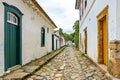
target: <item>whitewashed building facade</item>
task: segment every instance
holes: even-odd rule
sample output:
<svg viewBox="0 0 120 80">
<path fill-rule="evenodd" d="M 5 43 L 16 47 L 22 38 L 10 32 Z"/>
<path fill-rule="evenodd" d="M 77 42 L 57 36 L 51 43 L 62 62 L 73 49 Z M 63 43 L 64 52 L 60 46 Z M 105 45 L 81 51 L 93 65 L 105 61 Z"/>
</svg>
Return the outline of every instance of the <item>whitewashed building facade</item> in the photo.
<svg viewBox="0 0 120 80">
<path fill-rule="evenodd" d="M 23 65 L 37 58 L 41 57 L 45 55 L 49 52 L 52 51 L 52 35 L 56 26 L 54 23 L 46 13 L 35 0 L 1 0 L 0 3 L 0 74 L 1 74 L 6 71 L 11 67 L 17 65 Z"/>
<path fill-rule="evenodd" d="M 61 47 L 65 45 L 66 43 L 66 41 L 63 34 L 61 36 L 61 40 L 60 45 Z"/>
<path fill-rule="evenodd" d="M 120 31 L 119 33 L 120 27 L 120 0 L 76 0 L 76 4 L 75 8 L 79 10 L 80 27 L 79 40 L 79 47 L 80 51 L 81 51 L 87 54 L 94 62 L 106 65 L 109 72 L 116 77 L 120 77 L 120 67 L 119 69 L 120 63 L 120 48 L 118 47 L 120 44 Z"/>
<path fill-rule="evenodd" d="M 64 37 L 63 32 L 60 36 L 59 30 L 54 30 L 54 36 L 53 34 L 54 41 L 53 42 L 54 44 L 52 45 L 54 45 L 52 49 L 55 50 L 59 49 L 60 48 L 65 45 L 66 42 Z"/>
<path fill-rule="evenodd" d="M 66 42 L 64 37 L 62 33 L 60 36 L 59 30 L 55 30 L 54 33 L 54 46 L 53 50 L 56 50 L 60 48 L 65 45 L 65 41 Z"/>
</svg>

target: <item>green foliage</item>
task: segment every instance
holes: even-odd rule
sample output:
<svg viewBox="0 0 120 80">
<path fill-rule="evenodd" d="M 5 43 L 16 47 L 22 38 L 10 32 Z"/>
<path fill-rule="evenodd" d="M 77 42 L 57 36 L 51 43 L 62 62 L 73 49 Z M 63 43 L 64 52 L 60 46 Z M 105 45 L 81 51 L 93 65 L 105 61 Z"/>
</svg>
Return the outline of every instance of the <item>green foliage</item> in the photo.
<svg viewBox="0 0 120 80">
<path fill-rule="evenodd" d="M 59 28 L 59 31 L 60 37 L 63 33 L 63 29 L 61 28 Z"/>
<path fill-rule="evenodd" d="M 69 34 L 65 33 L 64 34 L 65 40 L 68 41 L 70 40 L 71 42 L 72 40 Z"/>
<path fill-rule="evenodd" d="M 75 30 L 74 35 L 74 41 L 77 48 L 79 45 L 79 20 L 76 20 L 73 26 L 73 30 Z"/>
<path fill-rule="evenodd" d="M 80 46 L 79 45 L 79 20 L 76 20 L 73 26 L 73 28 L 74 32 L 70 34 L 64 33 L 64 38 L 65 36 L 66 41 L 70 41 L 69 40 L 75 43 L 76 47 Z"/>
</svg>

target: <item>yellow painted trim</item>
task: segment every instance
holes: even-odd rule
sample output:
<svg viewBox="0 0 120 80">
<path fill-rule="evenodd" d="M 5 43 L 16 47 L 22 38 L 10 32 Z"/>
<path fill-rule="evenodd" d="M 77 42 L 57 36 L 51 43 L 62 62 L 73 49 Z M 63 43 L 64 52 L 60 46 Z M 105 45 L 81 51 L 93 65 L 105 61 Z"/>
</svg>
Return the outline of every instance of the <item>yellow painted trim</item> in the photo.
<svg viewBox="0 0 120 80">
<path fill-rule="evenodd" d="M 108 15 L 108 11 L 109 5 L 107 5 L 97 16 L 98 21 L 99 20 L 105 16 L 106 15 Z"/>
<path fill-rule="evenodd" d="M 96 0 L 94 0 L 91 5 L 88 11 L 82 21 L 80 26 L 82 26 L 82 24 L 83 24 L 85 20 L 92 8 Z"/>
<path fill-rule="evenodd" d="M 108 5 L 95 17 L 97 17 L 98 27 L 98 62 L 103 64 L 108 65 L 108 10 L 109 6 Z M 101 24 L 102 22 L 102 26 Z"/>
</svg>

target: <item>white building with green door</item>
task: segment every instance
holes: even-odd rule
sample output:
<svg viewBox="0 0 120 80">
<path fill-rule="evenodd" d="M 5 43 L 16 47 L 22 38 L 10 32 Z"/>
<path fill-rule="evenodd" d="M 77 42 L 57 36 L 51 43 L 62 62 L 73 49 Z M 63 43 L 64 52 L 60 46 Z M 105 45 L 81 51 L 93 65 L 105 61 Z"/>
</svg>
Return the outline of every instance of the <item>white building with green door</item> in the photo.
<svg viewBox="0 0 120 80">
<path fill-rule="evenodd" d="M 56 27 L 55 23 L 54 23 L 46 13 L 36 1 L 37 0 L 1 0 L 0 3 L 0 75 L 6 71 L 11 67 L 18 65 L 23 65 L 35 59 L 43 56 L 47 54 L 48 52 L 52 51 L 53 41 L 52 42 L 52 37 L 54 30 Z"/>
<path fill-rule="evenodd" d="M 54 45 L 53 43 L 54 47 L 53 49 L 56 50 L 60 48 L 65 45 L 65 39 L 63 34 L 64 33 L 60 34 L 59 30 L 54 30 Z"/>
</svg>

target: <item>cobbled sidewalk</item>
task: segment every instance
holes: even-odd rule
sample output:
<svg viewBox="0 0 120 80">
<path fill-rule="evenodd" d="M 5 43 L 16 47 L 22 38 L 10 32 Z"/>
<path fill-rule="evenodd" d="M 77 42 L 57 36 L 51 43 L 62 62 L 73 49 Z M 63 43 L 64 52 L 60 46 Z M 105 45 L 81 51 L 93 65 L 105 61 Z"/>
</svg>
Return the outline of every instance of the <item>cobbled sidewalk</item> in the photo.
<svg viewBox="0 0 120 80">
<path fill-rule="evenodd" d="M 53 59 L 48 63 L 41 68 L 33 74 L 25 79 L 26 80 L 108 80 L 104 73 L 98 68 L 87 58 L 81 53 L 74 48 L 72 47 L 67 47 L 67 48 Z"/>
<path fill-rule="evenodd" d="M 65 46 L 55 51 L 51 52 L 48 54 L 42 57 L 32 61 L 27 64 L 20 67 L 21 66 L 16 66 L 12 67 L 10 71 L 8 72 L 10 73 L 6 73 L 2 76 L 0 76 L 0 80 L 27 80 L 25 78 L 32 75 L 43 66 L 46 64 L 57 55 L 62 52 L 65 48 Z"/>
</svg>

